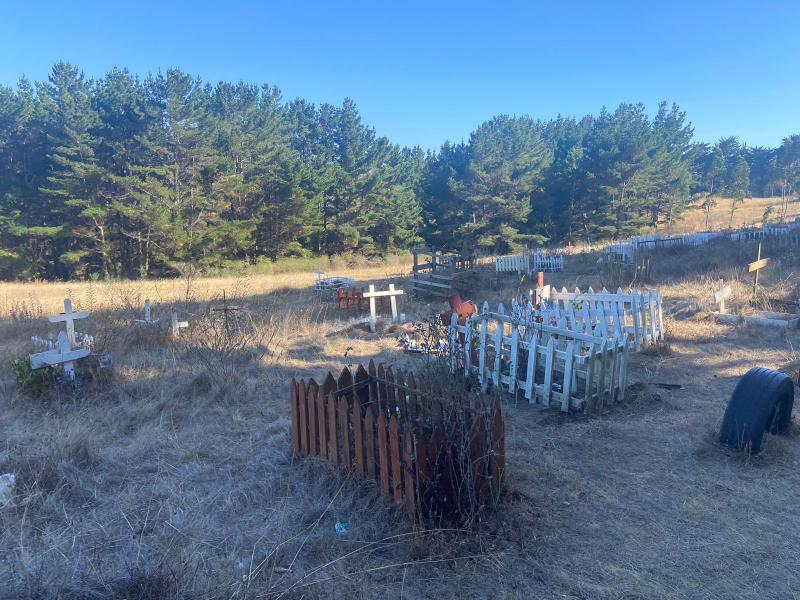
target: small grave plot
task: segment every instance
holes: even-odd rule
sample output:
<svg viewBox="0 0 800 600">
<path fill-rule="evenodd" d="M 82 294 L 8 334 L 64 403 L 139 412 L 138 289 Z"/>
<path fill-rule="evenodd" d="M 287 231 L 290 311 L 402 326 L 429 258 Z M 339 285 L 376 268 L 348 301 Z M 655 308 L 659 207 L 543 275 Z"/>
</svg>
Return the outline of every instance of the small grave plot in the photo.
<svg viewBox="0 0 800 600">
<path fill-rule="evenodd" d="M 419 377 L 370 363 L 367 368 L 359 366 L 354 375 L 345 367 L 338 379 L 329 373 L 322 383 L 291 380 L 290 392 L 293 453 L 297 456 L 324 458 L 361 478 L 375 482 L 383 494 L 404 507 L 413 519 L 422 519 L 432 515 L 444 515 L 463 522 L 473 520 L 482 508 L 501 491 L 505 471 L 504 424 L 500 404 L 493 404 L 484 396 L 468 391 L 462 379 L 451 385 L 449 377 Z"/>
</svg>

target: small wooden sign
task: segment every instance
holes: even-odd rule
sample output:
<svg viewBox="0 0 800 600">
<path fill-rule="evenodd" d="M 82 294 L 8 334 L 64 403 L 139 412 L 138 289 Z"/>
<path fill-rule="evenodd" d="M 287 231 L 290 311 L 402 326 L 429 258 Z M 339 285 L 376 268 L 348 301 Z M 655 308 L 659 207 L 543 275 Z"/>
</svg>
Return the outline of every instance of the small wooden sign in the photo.
<svg viewBox="0 0 800 600">
<path fill-rule="evenodd" d="M 714 293 L 715 303 L 719 304 L 728 298 L 732 295 L 732 291 L 730 286 L 726 286 Z"/>
<path fill-rule="evenodd" d="M 770 260 L 769 258 L 764 258 L 748 264 L 748 272 L 753 272 L 765 267 L 769 264 Z"/>
</svg>

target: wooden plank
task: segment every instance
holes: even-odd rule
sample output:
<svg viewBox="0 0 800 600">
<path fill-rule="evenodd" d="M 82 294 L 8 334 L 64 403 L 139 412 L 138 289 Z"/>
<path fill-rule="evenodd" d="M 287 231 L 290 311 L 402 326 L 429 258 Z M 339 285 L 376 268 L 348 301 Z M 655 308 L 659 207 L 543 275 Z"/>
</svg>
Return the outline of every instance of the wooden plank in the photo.
<svg viewBox="0 0 800 600">
<path fill-rule="evenodd" d="M 377 480 L 376 475 L 375 430 L 375 420 L 372 406 L 368 406 L 365 414 L 364 421 L 365 462 L 365 473 L 368 478 L 372 480 Z"/>
<path fill-rule="evenodd" d="M 348 410 L 349 406 L 348 401 L 346 397 L 340 397 L 338 401 L 338 412 L 339 420 L 338 427 L 342 442 L 342 447 L 341 462 L 345 469 L 349 471 L 353 469 L 350 434 L 350 422 Z"/>
<path fill-rule="evenodd" d="M 383 493 L 387 494 L 390 492 L 389 471 L 389 451 L 388 447 L 386 417 L 382 411 L 378 416 L 376 425 L 377 435 L 377 440 L 380 477 L 380 486 Z"/>
<path fill-rule="evenodd" d="M 317 396 L 319 392 L 319 385 L 312 379 L 310 379 L 306 391 L 306 396 L 307 418 L 309 437 L 309 454 L 312 456 L 317 456 L 320 454 L 319 445 L 318 424 L 317 405 Z"/>
<path fill-rule="evenodd" d="M 748 264 L 748 272 L 753 272 L 765 267 L 769 264 L 770 260 L 769 258 L 764 258 Z"/>
<path fill-rule="evenodd" d="M 570 403 L 572 384 L 572 375 L 575 347 L 575 341 L 570 341 L 567 346 L 565 356 L 564 379 L 562 388 L 561 407 L 561 412 L 568 412 L 570 407 Z"/>
<path fill-rule="evenodd" d="M 344 367 L 338 379 L 337 384 L 338 391 L 347 390 L 352 387 L 354 382 L 352 374 L 348 368 Z M 346 394 L 352 400 L 352 388 Z"/>
<path fill-rule="evenodd" d="M 306 389 L 304 381 L 301 381 L 298 388 L 298 397 L 302 399 L 299 403 L 300 445 L 302 455 L 308 455 L 309 451 L 309 439 L 307 421 L 306 396 Z"/>
<path fill-rule="evenodd" d="M 353 406 L 351 416 L 351 423 L 353 434 L 354 460 L 355 471 L 358 475 L 363 476 L 365 472 L 363 435 L 362 426 L 361 402 L 357 394 L 353 402 Z"/>
<path fill-rule="evenodd" d="M 416 497 L 414 467 L 414 451 L 413 437 L 409 428 L 403 433 L 403 473 L 404 489 L 403 494 L 407 511 L 412 518 L 416 516 Z"/>
<path fill-rule="evenodd" d="M 326 397 L 321 388 L 317 391 L 316 404 L 317 411 L 316 409 L 318 423 L 317 427 L 317 431 L 319 438 L 319 442 L 318 455 L 323 458 L 328 458 L 328 435 Z"/>
<path fill-rule="evenodd" d="M 328 396 L 327 403 L 328 414 L 327 416 L 329 429 L 328 432 L 328 460 L 334 464 L 338 464 L 339 460 L 337 426 L 336 403 L 334 392 L 330 391 Z"/>
<path fill-rule="evenodd" d="M 404 489 L 403 486 L 401 464 L 401 439 L 398 424 L 398 420 L 396 416 L 392 415 L 389 421 L 389 439 L 391 466 L 391 483 L 393 496 L 396 502 L 402 502 Z"/>
<path fill-rule="evenodd" d="M 411 426 L 417 423 L 419 416 L 419 407 L 417 383 L 413 373 L 409 373 L 407 385 L 410 391 L 408 397 L 407 423 Z"/>
<path fill-rule="evenodd" d="M 299 421 L 299 414 L 298 387 L 295 379 L 292 377 L 290 384 L 290 398 L 291 420 L 291 436 L 293 455 L 298 456 L 300 453 L 301 449 L 299 441 L 299 430 L 300 426 Z"/>
<path fill-rule="evenodd" d="M 402 371 L 398 369 L 395 377 L 396 379 L 396 400 L 398 408 L 398 414 L 397 412 L 398 419 L 402 422 L 408 422 L 408 414 L 407 393 L 404 387 L 406 387 L 403 376 Z"/>
</svg>

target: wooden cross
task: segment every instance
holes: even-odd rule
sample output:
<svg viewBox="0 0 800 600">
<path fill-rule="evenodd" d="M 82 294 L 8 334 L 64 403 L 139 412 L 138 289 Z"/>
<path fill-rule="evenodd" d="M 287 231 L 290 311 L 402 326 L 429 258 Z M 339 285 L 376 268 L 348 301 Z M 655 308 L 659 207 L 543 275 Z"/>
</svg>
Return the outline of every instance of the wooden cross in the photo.
<svg viewBox="0 0 800 600">
<path fill-rule="evenodd" d="M 179 332 L 180 328 L 184 328 L 189 326 L 188 321 L 178 321 L 177 313 L 172 311 L 171 320 L 171 332 L 173 339 L 177 339 L 179 336 Z"/>
<path fill-rule="evenodd" d="M 720 278 L 719 283 L 719 289 L 714 295 L 714 299 L 715 303 L 719 304 L 719 314 L 726 314 L 726 309 L 725 300 L 732 295 L 732 291 L 730 286 L 724 286 L 722 281 Z"/>
<path fill-rule="evenodd" d="M 216 307 L 212 307 L 212 312 L 223 312 L 224 316 L 224 320 L 226 331 L 228 328 L 228 313 L 231 312 L 242 310 L 241 306 L 227 306 L 226 294 L 223 289 L 223 308 Z"/>
<path fill-rule="evenodd" d="M 397 323 L 398 317 L 396 296 L 403 295 L 403 290 L 395 290 L 394 284 L 389 284 L 389 291 L 376 291 L 374 285 L 370 283 L 369 291 L 363 294 L 363 298 L 369 298 L 370 304 L 370 330 L 374 333 L 376 329 L 377 312 L 376 307 L 376 298 L 390 296 L 392 312 L 392 321 Z"/>
<path fill-rule="evenodd" d="M 58 333 L 58 348 L 30 355 L 31 369 L 37 369 L 57 364 L 63 364 L 65 375 L 71 382 L 75 380 L 74 361 L 87 356 L 92 352 L 87 348 L 80 348 L 73 350 L 71 346 L 76 345 L 74 326 L 74 320 L 86 318 L 90 315 L 85 312 L 73 312 L 71 300 L 66 298 L 64 302 L 65 312 L 48 318 L 51 323 L 65 322 L 65 330 Z"/>
<path fill-rule="evenodd" d="M 64 300 L 64 312 L 55 316 L 48 317 L 49 322 L 54 323 L 65 322 L 66 326 L 66 333 L 67 341 L 72 345 L 76 345 L 74 325 L 74 321 L 80 319 L 88 318 L 89 313 L 85 312 L 73 312 L 71 299 L 68 298 Z"/>
<path fill-rule="evenodd" d="M 761 252 L 762 246 L 760 241 L 758 247 L 757 260 L 754 262 L 748 264 L 748 272 L 754 272 L 754 277 L 753 294 L 756 295 L 759 278 L 759 274 L 760 270 L 768 265 L 770 260 L 769 258 L 761 258 Z"/>
</svg>

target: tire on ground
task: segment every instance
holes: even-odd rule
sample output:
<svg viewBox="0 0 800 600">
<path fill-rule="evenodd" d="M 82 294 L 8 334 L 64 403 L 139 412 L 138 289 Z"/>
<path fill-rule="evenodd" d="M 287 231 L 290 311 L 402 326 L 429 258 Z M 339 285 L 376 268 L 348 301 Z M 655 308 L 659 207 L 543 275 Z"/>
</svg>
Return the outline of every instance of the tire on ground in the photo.
<svg viewBox="0 0 800 600">
<path fill-rule="evenodd" d="M 720 442 L 741 450 L 747 450 L 752 454 L 757 454 L 760 450 L 764 431 L 774 434 L 788 433 L 794 398 L 794 384 L 790 377 L 784 373 L 764 368 L 753 368 L 740 379 L 727 406 L 720 431 Z"/>
</svg>

